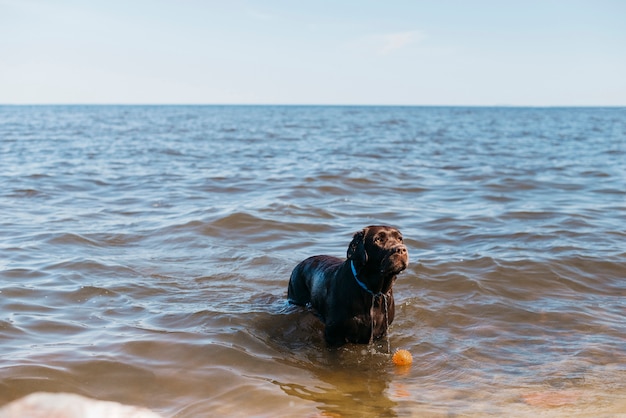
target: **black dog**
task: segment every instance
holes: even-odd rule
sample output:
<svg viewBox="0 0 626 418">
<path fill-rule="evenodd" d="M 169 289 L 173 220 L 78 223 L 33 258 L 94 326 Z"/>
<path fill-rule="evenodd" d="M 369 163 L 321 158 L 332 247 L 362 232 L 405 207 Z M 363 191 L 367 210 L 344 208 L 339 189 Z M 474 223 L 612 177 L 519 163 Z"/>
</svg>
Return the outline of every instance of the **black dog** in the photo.
<svg viewBox="0 0 626 418">
<path fill-rule="evenodd" d="M 398 274 L 408 267 L 408 253 L 401 234 L 397 229 L 386 226 L 369 226 L 355 233 L 347 251 L 347 260 L 323 255 L 310 257 L 297 265 L 292 272 L 288 288 L 288 296 L 290 303 L 301 305 L 310 305 L 316 310 L 325 325 L 325 339 L 329 345 L 338 346 L 347 342 L 358 343 L 368 343 L 385 335 L 388 325 L 394 320 L 395 308 L 392 287 Z"/>
</svg>

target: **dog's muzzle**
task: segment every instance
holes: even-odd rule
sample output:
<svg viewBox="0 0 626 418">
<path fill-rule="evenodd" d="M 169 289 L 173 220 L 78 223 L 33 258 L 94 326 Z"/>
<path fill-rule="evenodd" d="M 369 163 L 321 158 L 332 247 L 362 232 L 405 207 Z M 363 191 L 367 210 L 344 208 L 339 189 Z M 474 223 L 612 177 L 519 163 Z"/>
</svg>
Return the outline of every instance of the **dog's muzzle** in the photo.
<svg viewBox="0 0 626 418">
<path fill-rule="evenodd" d="M 383 261 L 382 266 L 382 270 L 396 274 L 399 273 L 407 268 L 409 259 L 408 258 L 408 251 L 406 245 L 398 245 L 392 248 L 391 248 L 388 254 Z"/>
</svg>

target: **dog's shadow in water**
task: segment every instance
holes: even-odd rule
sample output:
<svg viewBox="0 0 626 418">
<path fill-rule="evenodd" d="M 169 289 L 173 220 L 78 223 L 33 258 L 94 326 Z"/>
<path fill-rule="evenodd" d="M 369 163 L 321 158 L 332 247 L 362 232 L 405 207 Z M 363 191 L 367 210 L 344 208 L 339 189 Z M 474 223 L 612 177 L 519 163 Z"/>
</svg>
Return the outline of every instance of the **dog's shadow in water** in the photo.
<svg viewBox="0 0 626 418">
<path fill-rule="evenodd" d="M 396 403 L 389 398 L 389 386 L 394 377 L 387 337 L 368 345 L 360 344 L 347 344 L 339 348 L 328 348 L 324 339 L 324 326 L 314 313 L 308 309 L 288 304 L 287 299 L 272 297 L 269 305 L 269 312 L 255 323 L 255 334 L 278 354 L 275 360 L 287 368 L 286 373 L 275 376 L 271 382 L 277 385 L 288 395 L 316 403 L 318 408 L 330 416 L 395 416 Z"/>
</svg>

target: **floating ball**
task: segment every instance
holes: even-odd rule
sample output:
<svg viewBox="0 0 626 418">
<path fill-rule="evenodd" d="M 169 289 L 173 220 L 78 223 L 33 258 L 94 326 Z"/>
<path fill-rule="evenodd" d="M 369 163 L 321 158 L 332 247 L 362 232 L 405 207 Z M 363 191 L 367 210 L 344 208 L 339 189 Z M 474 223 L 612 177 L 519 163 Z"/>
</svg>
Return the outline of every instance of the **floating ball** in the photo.
<svg viewBox="0 0 626 418">
<path fill-rule="evenodd" d="M 413 360 L 410 352 L 406 350 L 400 349 L 394 353 L 394 354 L 392 358 L 393 363 L 398 366 L 407 366 L 411 364 Z"/>
</svg>

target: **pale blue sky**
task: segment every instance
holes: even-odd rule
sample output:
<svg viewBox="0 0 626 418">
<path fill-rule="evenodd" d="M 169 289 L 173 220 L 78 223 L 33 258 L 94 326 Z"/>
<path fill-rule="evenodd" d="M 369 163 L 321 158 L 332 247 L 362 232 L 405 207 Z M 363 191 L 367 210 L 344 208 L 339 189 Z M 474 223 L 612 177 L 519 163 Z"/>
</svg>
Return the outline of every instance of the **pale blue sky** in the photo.
<svg viewBox="0 0 626 418">
<path fill-rule="evenodd" d="M 258 0 L 0 0 L 0 103 L 219 104 L 341 104 L 595 106 L 602 105 L 626 105 L 626 0 L 427 1 L 423 0 L 298 1 Z"/>
</svg>

